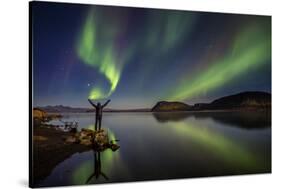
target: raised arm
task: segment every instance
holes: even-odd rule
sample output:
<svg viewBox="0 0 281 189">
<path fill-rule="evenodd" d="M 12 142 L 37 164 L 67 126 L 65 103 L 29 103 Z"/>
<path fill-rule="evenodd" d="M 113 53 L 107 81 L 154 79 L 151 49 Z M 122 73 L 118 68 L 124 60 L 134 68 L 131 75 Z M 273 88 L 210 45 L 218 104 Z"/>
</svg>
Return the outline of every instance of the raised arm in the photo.
<svg viewBox="0 0 281 189">
<path fill-rule="evenodd" d="M 102 105 L 102 109 L 103 108 L 112 100 L 107 100 L 105 104 Z"/>
<path fill-rule="evenodd" d="M 89 99 L 88 98 L 89 103 L 96 108 L 97 106 Z"/>
</svg>

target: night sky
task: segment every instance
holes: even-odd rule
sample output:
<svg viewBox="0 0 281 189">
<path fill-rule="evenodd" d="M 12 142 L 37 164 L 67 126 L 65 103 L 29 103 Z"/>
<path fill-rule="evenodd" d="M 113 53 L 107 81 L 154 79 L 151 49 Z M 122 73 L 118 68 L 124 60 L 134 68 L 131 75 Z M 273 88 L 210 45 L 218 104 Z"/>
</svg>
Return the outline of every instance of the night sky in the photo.
<svg viewBox="0 0 281 189">
<path fill-rule="evenodd" d="M 76 107 L 89 107 L 88 98 L 98 101 L 103 101 L 108 98 L 112 100 L 108 107 L 113 108 L 136 108 L 151 107 L 159 100 L 181 101 L 191 104 L 198 102 L 209 102 L 219 97 L 245 91 L 264 91 L 271 92 L 271 17 L 182 11 L 104 6 L 92 6 L 71 4 L 32 2 L 33 38 L 33 87 L 34 106 L 57 105 L 64 105 Z"/>
</svg>

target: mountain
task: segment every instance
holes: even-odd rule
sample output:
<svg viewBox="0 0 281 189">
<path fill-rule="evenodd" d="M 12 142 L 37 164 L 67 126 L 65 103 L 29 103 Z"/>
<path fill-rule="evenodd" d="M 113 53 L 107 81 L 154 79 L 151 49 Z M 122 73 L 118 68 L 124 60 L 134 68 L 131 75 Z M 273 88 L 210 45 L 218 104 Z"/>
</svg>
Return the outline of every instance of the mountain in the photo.
<svg viewBox="0 0 281 189">
<path fill-rule="evenodd" d="M 244 109 L 251 110 L 262 110 L 266 109 L 267 110 L 271 108 L 271 94 L 264 92 L 252 91 L 254 92 L 244 92 L 216 99 L 210 103 L 198 103 L 193 105 L 189 105 L 182 102 L 174 102 L 162 101 L 158 102 L 154 107 L 150 109 L 146 108 L 132 109 L 115 109 L 105 108 L 103 112 L 148 112 L 152 111 L 153 112 L 160 112 L 183 111 L 193 111 L 216 110 L 246 110 Z M 52 106 L 36 107 L 39 109 L 49 113 L 76 113 L 95 112 L 95 108 L 78 108 L 60 105 Z"/>
<path fill-rule="evenodd" d="M 53 113 L 69 113 L 88 112 L 92 110 L 91 108 L 77 108 L 66 106 L 61 105 L 57 105 L 55 106 L 51 106 L 37 107 L 40 109 L 46 112 Z"/>
<path fill-rule="evenodd" d="M 57 105 L 55 106 L 51 106 L 37 107 L 37 109 L 39 109 L 49 113 L 86 113 L 95 112 L 95 109 L 93 108 L 81 108 L 66 106 L 61 105 Z M 107 112 L 149 112 L 150 110 L 149 108 L 133 109 L 114 109 L 106 108 L 102 111 Z"/>
<path fill-rule="evenodd" d="M 209 104 L 204 105 L 200 108 L 207 109 L 257 109 L 267 109 L 271 108 L 271 95 L 270 93 L 262 92 L 258 92 L 254 91 L 256 92 L 244 92 L 228 96 L 223 97 L 215 100 Z"/>
<path fill-rule="evenodd" d="M 131 109 L 112 109 L 106 108 L 102 111 L 107 112 L 121 112 L 119 113 L 124 112 L 149 112 L 152 110 L 149 108 L 145 108 Z M 93 111 L 95 111 L 94 109 Z"/>
<path fill-rule="evenodd" d="M 176 111 L 186 111 L 191 109 L 193 107 L 191 106 L 181 102 L 173 102 L 161 101 L 157 103 L 151 110 L 153 112 L 159 112 Z"/>
<path fill-rule="evenodd" d="M 198 103 L 193 105 L 193 106 L 180 102 L 172 102 L 162 101 L 157 103 L 151 110 L 152 112 L 183 111 L 192 111 L 215 110 L 240 110 L 244 109 L 251 110 L 259 110 L 270 109 L 271 107 L 271 93 L 252 91 L 254 92 L 244 92 L 232 95 L 219 98 L 210 103 Z"/>
</svg>

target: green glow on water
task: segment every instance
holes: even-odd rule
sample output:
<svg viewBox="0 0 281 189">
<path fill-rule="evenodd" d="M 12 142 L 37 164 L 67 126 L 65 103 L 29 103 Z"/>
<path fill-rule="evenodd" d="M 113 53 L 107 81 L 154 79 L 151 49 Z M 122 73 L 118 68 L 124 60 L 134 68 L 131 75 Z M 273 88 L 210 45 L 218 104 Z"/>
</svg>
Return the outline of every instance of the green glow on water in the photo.
<svg viewBox="0 0 281 189">
<path fill-rule="evenodd" d="M 258 168 L 260 165 L 259 161 L 255 155 L 246 149 L 243 145 L 238 143 L 225 136 L 221 133 L 217 131 L 207 127 L 201 127 L 204 126 L 197 123 L 190 122 L 184 123 L 186 122 L 179 122 L 170 126 L 178 135 L 188 138 L 192 139 L 192 141 L 202 146 L 202 149 L 206 149 L 209 153 L 214 155 L 218 158 L 222 160 L 233 168 L 234 166 L 239 170 L 243 168 L 250 170 Z"/>
</svg>

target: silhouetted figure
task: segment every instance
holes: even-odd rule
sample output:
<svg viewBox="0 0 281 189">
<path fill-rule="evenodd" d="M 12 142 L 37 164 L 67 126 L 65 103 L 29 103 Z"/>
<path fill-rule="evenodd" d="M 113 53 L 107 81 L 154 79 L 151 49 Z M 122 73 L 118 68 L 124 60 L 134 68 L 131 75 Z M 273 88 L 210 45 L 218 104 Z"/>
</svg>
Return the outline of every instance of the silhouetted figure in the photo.
<svg viewBox="0 0 281 189">
<path fill-rule="evenodd" d="M 107 181 L 108 179 L 108 177 L 102 172 L 101 161 L 100 156 L 100 152 L 97 152 L 93 151 L 94 153 L 94 170 L 93 172 L 89 177 L 86 182 L 87 183 L 89 183 L 92 179 L 94 176 L 97 180 L 101 174 Z"/>
<path fill-rule="evenodd" d="M 95 104 L 89 99 L 88 98 L 89 103 L 93 106 L 95 107 L 96 111 L 96 119 L 95 126 L 95 130 L 97 130 L 97 126 L 98 126 L 98 130 L 102 129 L 101 128 L 102 114 L 103 109 L 110 101 L 111 100 L 107 100 L 106 103 L 105 102 L 102 106 L 99 102 L 96 104 Z"/>
</svg>

